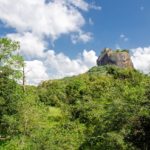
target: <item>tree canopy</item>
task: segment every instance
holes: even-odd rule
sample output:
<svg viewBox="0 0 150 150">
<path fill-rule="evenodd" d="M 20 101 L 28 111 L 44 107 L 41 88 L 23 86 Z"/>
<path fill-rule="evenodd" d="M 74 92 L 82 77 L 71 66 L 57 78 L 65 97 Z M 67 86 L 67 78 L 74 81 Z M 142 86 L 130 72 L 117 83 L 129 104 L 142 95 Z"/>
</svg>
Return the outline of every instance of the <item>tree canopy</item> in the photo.
<svg viewBox="0 0 150 150">
<path fill-rule="evenodd" d="M 7 39 L 1 39 L 0 42 L 0 94 L 0 150 L 71 150 L 150 150 L 150 79 L 149 75 L 145 75 L 134 69 L 121 69 L 115 66 L 104 66 L 94 67 L 84 74 L 72 77 L 68 77 L 63 79 L 45 81 L 37 86 L 26 86 L 26 91 L 24 92 L 21 85 L 16 82 L 16 79 L 21 75 L 15 75 L 22 72 L 18 69 L 24 65 L 23 60 L 17 51 L 19 47 L 18 43 Z"/>
</svg>

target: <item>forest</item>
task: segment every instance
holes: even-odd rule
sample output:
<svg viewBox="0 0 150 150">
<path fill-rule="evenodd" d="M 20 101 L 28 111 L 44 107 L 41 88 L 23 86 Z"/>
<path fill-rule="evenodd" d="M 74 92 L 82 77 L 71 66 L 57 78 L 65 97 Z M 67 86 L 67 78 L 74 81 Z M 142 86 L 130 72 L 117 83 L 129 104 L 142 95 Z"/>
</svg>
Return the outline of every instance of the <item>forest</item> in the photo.
<svg viewBox="0 0 150 150">
<path fill-rule="evenodd" d="M 62 79 L 45 81 L 36 86 L 24 85 L 24 69 L 25 65 L 23 57 L 18 53 L 19 43 L 6 38 L 1 38 L 0 41 L 0 150 L 150 150 L 150 78 L 149 74 L 144 74 L 134 69 L 123 69 L 110 65 L 95 67 L 92 68 L 87 72 L 78 76 L 66 77 Z"/>
</svg>

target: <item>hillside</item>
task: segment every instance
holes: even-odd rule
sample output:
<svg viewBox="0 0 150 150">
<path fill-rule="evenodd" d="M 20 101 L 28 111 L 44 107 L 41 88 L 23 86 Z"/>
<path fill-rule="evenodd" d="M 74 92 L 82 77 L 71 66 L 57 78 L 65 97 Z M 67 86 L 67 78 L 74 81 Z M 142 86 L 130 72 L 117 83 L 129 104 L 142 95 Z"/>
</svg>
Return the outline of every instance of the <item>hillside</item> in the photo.
<svg viewBox="0 0 150 150">
<path fill-rule="evenodd" d="M 37 87 L 27 86 L 25 94 L 20 101 L 16 101 L 13 107 L 13 112 L 3 116 L 3 120 L 7 125 L 4 133 L 0 133 L 6 138 L 4 140 L 0 139 L 0 150 L 26 150 L 30 149 L 35 150 L 93 150 L 146 150 L 150 149 L 150 94 L 150 77 L 139 72 L 133 69 L 123 69 L 113 66 L 100 66 L 91 68 L 87 73 L 72 77 L 68 77 L 63 79 L 45 81 Z"/>
</svg>

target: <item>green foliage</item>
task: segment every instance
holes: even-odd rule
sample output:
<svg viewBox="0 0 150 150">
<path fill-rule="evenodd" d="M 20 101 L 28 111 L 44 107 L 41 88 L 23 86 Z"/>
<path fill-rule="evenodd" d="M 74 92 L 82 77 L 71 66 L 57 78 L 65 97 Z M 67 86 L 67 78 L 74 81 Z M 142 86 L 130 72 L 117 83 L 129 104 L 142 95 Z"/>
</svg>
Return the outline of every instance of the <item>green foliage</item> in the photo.
<svg viewBox="0 0 150 150">
<path fill-rule="evenodd" d="M 21 77 L 21 73 L 20 68 L 24 66 L 23 57 L 19 55 L 19 54 L 18 50 L 20 46 L 19 47 L 19 43 L 11 40 L 7 38 L 0 38 L 0 76 L 5 74 L 6 75 L 5 71 L 7 71 L 7 75 L 9 75 L 9 77 L 15 79 L 15 78 L 19 78 Z M 9 70 L 9 74 L 7 70 L 7 68 Z"/>
<path fill-rule="evenodd" d="M 119 149 L 147 149 L 134 144 L 134 139 L 130 141 L 128 137 L 133 137 L 133 132 L 136 128 L 132 121 L 135 118 L 142 115 L 144 117 L 149 116 L 149 104 L 150 100 L 149 93 L 150 78 L 146 75 L 144 75 L 137 71 L 132 69 L 121 69 L 115 66 L 104 66 L 102 67 L 95 67 L 90 70 L 85 74 L 79 76 L 57 81 L 57 87 L 63 87 L 57 94 L 58 99 L 59 103 L 63 102 L 63 106 L 61 105 L 62 109 L 65 106 L 65 108 L 71 121 L 79 120 L 80 123 L 86 126 L 85 138 L 79 149 L 106 149 L 110 150 Z M 47 93 L 53 88 L 47 88 L 52 85 L 52 81 L 44 88 Z M 141 136 L 145 139 L 146 137 L 143 135 L 150 136 L 148 131 L 146 135 L 144 132 Z M 43 90 L 43 87 L 39 87 L 39 91 Z M 60 98 L 62 97 L 58 95 L 63 95 L 63 100 Z M 136 136 L 137 139 L 141 137 Z M 149 143 L 147 145 L 146 147 L 149 147 Z"/>
<path fill-rule="evenodd" d="M 53 106 L 60 106 L 65 99 L 65 97 L 64 92 L 65 94 L 64 82 L 61 81 L 61 80 L 59 81 L 51 81 L 47 83 L 48 82 L 44 82 L 38 87 L 40 88 L 39 97 L 41 102 L 43 102 L 48 105 Z M 62 82 L 62 84 L 60 83 Z"/>
<path fill-rule="evenodd" d="M 0 113 L 3 114 L 1 118 L 1 122 L 4 121 L 3 129 L 1 125 L 0 141 L 0 150 L 67 150 L 144 150 L 148 150 L 150 146 L 149 140 L 150 136 L 149 127 L 150 129 L 150 77 L 139 72 L 133 69 L 123 69 L 113 66 L 105 66 L 101 67 L 94 67 L 84 74 L 78 76 L 70 77 L 59 80 L 52 80 L 41 83 L 38 87 L 30 86 L 26 86 L 26 92 L 23 93 L 20 86 L 13 80 L 8 77 L 12 70 L 3 71 L 2 77 L 0 80 L 0 89 L 1 93 L 0 102 Z"/>
<path fill-rule="evenodd" d="M 133 118 L 133 120 L 131 120 L 131 124 L 129 132 L 126 136 L 126 138 L 125 136 L 126 141 L 131 142 L 135 147 L 143 150 L 147 150 L 150 149 L 150 139 L 149 141 L 150 137 L 150 117 L 148 116 L 138 116 L 137 118 Z"/>
<path fill-rule="evenodd" d="M 125 49 L 118 49 L 113 52 L 125 52 L 129 53 L 129 50 Z"/>
<path fill-rule="evenodd" d="M 21 87 L 16 83 L 16 79 L 20 78 L 21 76 L 21 71 L 19 70 L 20 68 L 23 64 L 23 58 L 16 53 L 16 52 L 19 47 L 19 43 L 17 42 L 12 41 L 9 39 L 5 38 L 1 38 L 0 41 L 0 139 L 9 139 L 9 138 L 13 131 L 10 129 L 12 125 L 15 120 L 16 119 L 12 116 L 17 114 L 17 109 L 16 109 L 18 101 L 20 101 L 23 97 L 23 95 Z"/>
</svg>

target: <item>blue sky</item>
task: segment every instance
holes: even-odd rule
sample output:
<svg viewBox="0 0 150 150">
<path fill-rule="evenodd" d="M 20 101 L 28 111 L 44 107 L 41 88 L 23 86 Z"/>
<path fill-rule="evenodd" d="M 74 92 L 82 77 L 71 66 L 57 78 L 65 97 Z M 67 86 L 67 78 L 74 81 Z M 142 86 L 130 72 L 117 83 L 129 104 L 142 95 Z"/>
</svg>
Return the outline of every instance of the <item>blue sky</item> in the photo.
<svg viewBox="0 0 150 150">
<path fill-rule="evenodd" d="M 133 62 L 136 68 L 147 73 L 150 69 L 150 28 L 150 0 L 50 0 L 45 2 L 44 0 L 28 0 L 24 1 L 20 0 L 16 1 L 17 0 L 0 0 L 0 36 L 2 37 L 6 36 L 14 40 L 20 41 L 21 47 L 21 52 L 25 59 L 27 64 L 28 79 L 28 83 L 36 84 L 45 79 L 58 78 L 68 76 L 85 72 L 91 67 L 95 65 L 96 59 L 102 49 L 106 47 L 114 49 L 119 48 L 126 49 L 130 49 Z M 144 63 L 140 62 L 144 60 Z"/>
<path fill-rule="evenodd" d="M 93 40 L 92 40 L 87 43 L 81 43 L 81 42 L 75 45 L 71 43 L 69 38 L 65 37 L 63 37 L 60 39 L 56 41 L 55 46 L 58 51 L 61 50 L 61 46 L 64 42 L 65 44 L 63 48 L 64 48 L 64 52 L 72 57 L 74 57 L 80 50 L 87 49 L 94 49 L 98 55 L 99 51 L 105 47 L 109 47 L 114 49 L 118 46 L 122 47 L 120 48 L 130 49 L 142 46 L 142 47 L 149 46 L 150 40 L 150 1 L 146 0 L 96 0 L 96 4 L 102 7 L 102 10 L 98 11 L 93 10 L 88 12 L 89 13 L 84 13 L 84 15 L 88 23 L 89 18 L 91 18 L 94 24 L 92 25 L 87 24 L 82 28 L 86 31 L 89 31 L 93 33 Z M 128 38 L 127 42 L 119 36 L 123 33 L 127 39 Z"/>
</svg>

